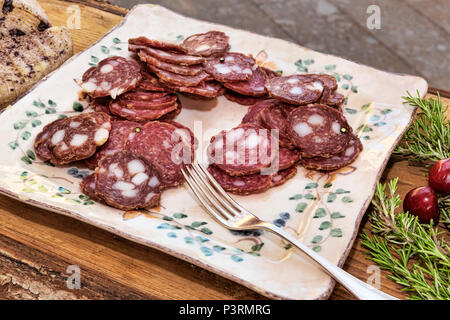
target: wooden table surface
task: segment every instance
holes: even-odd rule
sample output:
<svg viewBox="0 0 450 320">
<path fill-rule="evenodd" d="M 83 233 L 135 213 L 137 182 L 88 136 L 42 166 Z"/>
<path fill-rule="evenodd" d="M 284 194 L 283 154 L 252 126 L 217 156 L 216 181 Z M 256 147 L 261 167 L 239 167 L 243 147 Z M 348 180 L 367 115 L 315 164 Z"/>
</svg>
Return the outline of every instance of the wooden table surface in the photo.
<svg viewBox="0 0 450 320">
<path fill-rule="evenodd" d="M 129 241 L 79 221 L 27 205 L 4 196 L 0 196 L 0 299 L 202 299 L 264 299 L 264 297 L 242 286 L 200 268 L 156 250 Z M 79 8 L 81 13 L 81 29 L 73 29 L 74 53 L 78 52 L 90 46 L 120 21 L 127 11 L 122 8 L 94 0 L 76 1 L 39 0 L 54 25 L 65 25 L 72 14 Z M 399 177 L 399 191 L 402 196 L 413 187 L 426 184 L 426 169 L 408 166 L 406 161 L 390 161 L 383 175 L 383 180 Z M 374 263 L 367 260 L 359 239 L 357 239 L 343 269 L 365 281 L 370 276 L 366 269 Z M 81 270 L 82 287 L 78 290 L 67 290 L 66 280 L 70 276 L 66 269 L 71 265 L 78 265 Z M 386 278 L 386 273 L 381 274 L 381 290 L 400 298 L 404 298 L 401 287 Z M 338 284 L 330 299 L 349 299 L 353 298 Z M 368 229 L 367 219 L 362 220 L 361 229 Z M 444 103 L 449 105 L 450 99 L 443 98 Z"/>
</svg>

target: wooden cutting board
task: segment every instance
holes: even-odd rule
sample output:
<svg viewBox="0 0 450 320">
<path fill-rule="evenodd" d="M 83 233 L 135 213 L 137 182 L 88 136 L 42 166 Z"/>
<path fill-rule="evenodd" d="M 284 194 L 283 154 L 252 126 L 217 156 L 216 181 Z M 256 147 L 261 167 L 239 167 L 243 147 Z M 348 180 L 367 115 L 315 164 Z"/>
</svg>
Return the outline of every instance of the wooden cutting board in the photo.
<svg viewBox="0 0 450 320">
<path fill-rule="evenodd" d="M 262 296 L 240 285 L 190 264 L 153 249 L 129 241 L 81 222 L 18 202 L 4 196 L 0 196 L 0 299 L 196 299 L 265 299 Z M 121 21 L 127 10 L 113 5 L 92 0 L 77 1 L 39 0 L 54 25 L 76 26 L 78 20 L 80 29 L 71 29 L 74 45 L 74 54 L 94 44 L 101 36 Z M 399 177 L 399 192 L 402 197 L 413 187 L 426 184 L 426 169 L 408 166 L 406 161 L 390 162 L 383 176 L 383 180 Z M 359 239 L 357 239 L 343 269 L 365 281 L 372 275 L 366 271 L 373 263 L 366 259 Z M 79 266 L 81 273 L 81 290 L 67 290 L 66 281 L 71 273 L 68 268 L 73 265 Z M 405 298 L 400 287 L 386 278 L 386 273 L 381 274 L 381 290 L 400 298 Z M 350 295 L 338 284 L 330 299 L 353 299 Z M 367 230 L 368 224 L 365 218 L 360 228 Z M 442 96 L 450 97 L 449 93 L 440 91 Z M 443 98 L 445 104 L 450 104 L 450 99 Z M 435 91 L 430 90 L 429 96 L 434 96 Z"/>
</svg>

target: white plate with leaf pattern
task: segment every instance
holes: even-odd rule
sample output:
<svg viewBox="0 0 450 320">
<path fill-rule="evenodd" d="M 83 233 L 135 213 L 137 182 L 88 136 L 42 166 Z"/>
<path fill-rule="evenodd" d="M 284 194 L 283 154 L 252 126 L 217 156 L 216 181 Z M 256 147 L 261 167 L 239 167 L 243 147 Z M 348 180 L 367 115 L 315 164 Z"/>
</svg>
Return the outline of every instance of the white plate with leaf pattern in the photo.
<svg viewBox="0 0 450 320">
<path fill-rule="evenodd" d="M 213 221 L 196 202 L 193 196 L 185 186 L 163 192 L 159 210 L 125 212 L 94 202 L 80 192 L 79 183 L 90 171 L 79 164 L 59 168 L 53 167 L 37 159 L 33 150 L 34 138 L 44 125 L 60 117 L 90 110 L 76 99 L 79 88 L 72 80 L 80 77 L 87 68 L 110 55 L 128 56 L 126 39 L 142 35 L 155 39 L 180 43 L 186 36 L 210 30 L 222 30 L 230 36 L 231 50 L 253 55 L 259 64 L 277 70 L 282 70 L 285 75 L 296 73 L 327 73 L 335 76 L 339 85 L 338 90 L 346 96 L 344 114 L 364 143 L 364 151 L 352 165 L 332 173 L 320 173 L 300 168 L 296 176 L 283 185 L 257 195 L 243 197 L 235 196 L 237 201 L 263 219 L 273 221 L 332 262 L 342 266 L 352 246 L 362 217 L 372 197 L 375 185 L 381 174 L 394 147 L 411 121 L 414 108 L 402 104 L 401 96 L 407 91 L 417 92 L 422 96 L 427 92 L 427 83 L 421 78 L 384 72 L 337 57 L 316 52 L 285 41 L 180 16 L 162 7 L 153 5 L 139 5 L 134 8 L 121 23 L 90 48 L 73 57 L 0 115 L 2 143 L 0 161 L 0 192 L 24 202 L 78 219 L 121 236 L 163 251 L 233 280 L 268 297 L 283 299 L 327 299 L 335 282 L 318 268 L 275 236 L 261 232 L 230 232 Z M 220 98 L 207 102 L 182 98 L 183 110 L 176 120 L 192 128 L 200 141 L 199 149 L 204 150 L 211 136 L 221 130 L 232 128 L 239 123 L 248 108 Z"/>
</svg>

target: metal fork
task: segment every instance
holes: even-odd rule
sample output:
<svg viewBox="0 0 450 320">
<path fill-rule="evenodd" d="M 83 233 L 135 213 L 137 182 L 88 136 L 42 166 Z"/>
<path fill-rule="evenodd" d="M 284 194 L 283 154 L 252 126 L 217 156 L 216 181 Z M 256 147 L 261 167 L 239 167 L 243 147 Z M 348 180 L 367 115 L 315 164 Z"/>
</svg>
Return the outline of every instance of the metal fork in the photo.
<svg viewBox="0 0 450 320">
<path fill-rule="evenodd" d="M 192 164 L 186 165 L 182 172 L 188 185 L 198 200 L 212 217 L 225 227 L 229 229 L 236 230 L 262 229 L 273 233 L 281 237 L 296 247 L 314 261 L 329 275 L 341 284 L 357 298 L 363 300 L 398 300 L 398 299 L 376 289 L 348 273 L 327 260 L 299 241 L 294 237 L 280 228 L 269 222 L 261 220 L 253 214 L 241 206 L 229 196 L 212 176 L 203 166 L 196 162 Z"/>
</svg>

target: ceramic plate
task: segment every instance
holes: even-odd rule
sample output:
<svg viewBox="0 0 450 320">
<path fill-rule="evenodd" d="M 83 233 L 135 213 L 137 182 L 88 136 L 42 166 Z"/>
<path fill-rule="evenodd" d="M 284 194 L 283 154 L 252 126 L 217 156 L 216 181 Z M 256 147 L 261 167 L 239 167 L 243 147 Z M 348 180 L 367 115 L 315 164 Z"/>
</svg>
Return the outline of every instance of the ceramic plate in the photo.
<svg viewBox="0 0 450 320">
<path fill-rule="evenodd" d="M 334 75 L 338 81 L 339 91 L 346 96 L 344 113 L 364 144 L 364 150 L 353 165 L 332 173 L 320 173 L 299 168 L 298 174 L 286 183 L 261 194 L 243 197 L 235 196 L 236 200 L 264 220 L 274 221 L 314 250 L 339 266 L 343 265 L 357 233 L 359 223 L 372 197 L 375 185 L 380 176 L 395 145 L 410 122 L 415 109 L 402 104 L 401 96 L 408 91 L 426 94 L 428 84 L 421 78 L 384 72 L 333 56 L 316 52 L 285 41 L 184 17 L 159 6 L 139 5 L 133 9 L 121 23 L 92 47 L 72 58 L 13 105 L 7 108 L 0 116 L 1 127 L 0 184 L 2 193 L 30 204 L 78 219 L 132 240 L 158 249 L 240 283 L 268 297 L 286 299 L 324 299 L 330 295 L 334 282 L 312 263 L 277 237 L 267 233 L 257 232 L 232 233 L 214 222 L 197 203 L 187 187 L 181 187 L 163 192 L 159 210 L 123 212 L 94 202 L 80 192 L 79 181 L 91 172 L 81 165 L 55 168 L 37 159 L 33 150 L 34 138 L 44 125 L 60 117 L 90 110 L 77 100 L 78 87 L 72 79 L 79 78 L 88 67 L 111 55 L 127 56 L 127 38 L 145 35 L 153 39 L 180 42 L 189 35 L 214 30 L 221 30 L 230 36 L 231 50 L 253 55 L 259 64 L 277 70 L 282 70 L 285 75 L 296 73 L 326 73 Z M 222 130 L 234 127 L 239 123 L 247 108 L 221 98 L 207 102 L 183 98 L 183 110 L 176 120 L 192 128 L 200 142 L 199 150 L 204 150 L 211 136 Z"/>
</svg>

